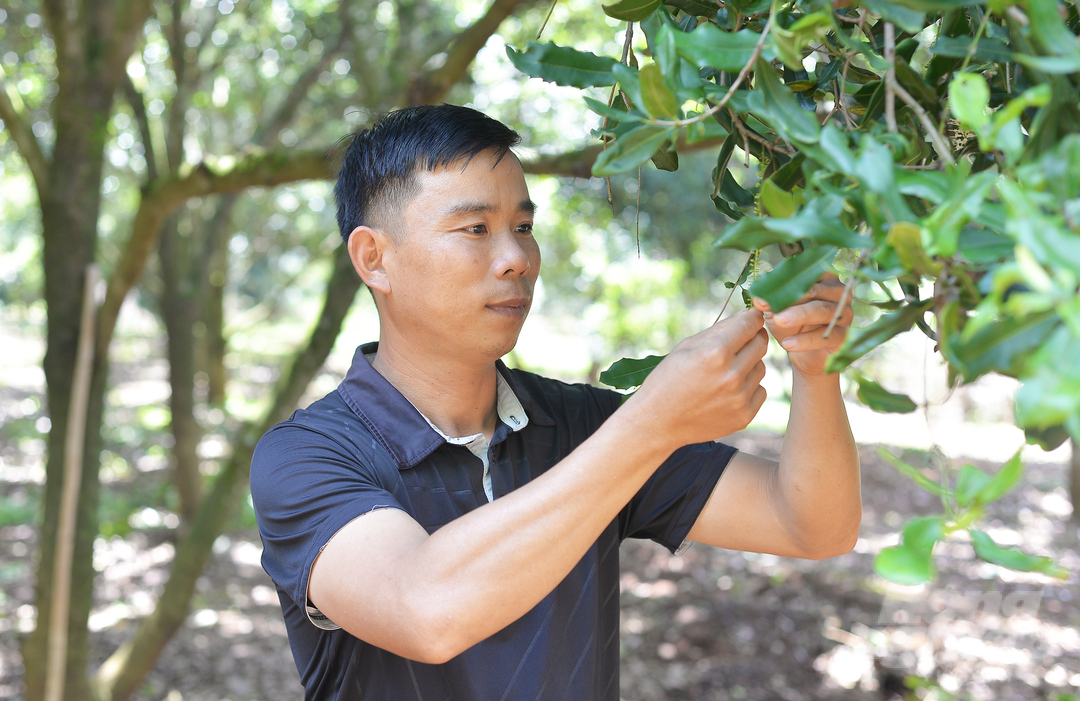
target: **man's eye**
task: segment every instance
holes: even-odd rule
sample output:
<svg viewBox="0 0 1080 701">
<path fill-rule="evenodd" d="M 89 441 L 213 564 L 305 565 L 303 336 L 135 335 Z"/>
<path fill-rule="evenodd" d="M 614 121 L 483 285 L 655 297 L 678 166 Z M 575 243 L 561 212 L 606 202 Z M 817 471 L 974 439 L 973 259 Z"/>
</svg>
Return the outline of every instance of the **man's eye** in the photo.
<svg viewBox="0 0 1080 701">
<path fill-rule="evenodd" d="M 486 229 L 485 225 L 473 225 L 465 228 L 470 234 L 479 235 L 486 233 Z"/>
<path fill-rule="evenodd" d="M 533 226 L 532 222 L 527 224 L 523 224 L 518 227 L 518 232 L 524 234 L 531 234 L 533 231 Z"/>
</svg>

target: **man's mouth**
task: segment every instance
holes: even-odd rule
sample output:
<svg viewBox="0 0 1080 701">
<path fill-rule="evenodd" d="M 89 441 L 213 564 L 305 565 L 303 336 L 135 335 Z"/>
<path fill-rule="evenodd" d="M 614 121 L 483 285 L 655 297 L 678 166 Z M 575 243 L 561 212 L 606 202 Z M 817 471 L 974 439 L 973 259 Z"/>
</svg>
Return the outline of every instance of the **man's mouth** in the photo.
<svg viewBox="0 0 1080 701">
<path fill-rule="evenodd" d="M 515 297 L 490 303 L 485 306 L 499 314 L 514 317 L 523 318 L 527 312 L 531 300 L 527 297 Z"/>
</svg>

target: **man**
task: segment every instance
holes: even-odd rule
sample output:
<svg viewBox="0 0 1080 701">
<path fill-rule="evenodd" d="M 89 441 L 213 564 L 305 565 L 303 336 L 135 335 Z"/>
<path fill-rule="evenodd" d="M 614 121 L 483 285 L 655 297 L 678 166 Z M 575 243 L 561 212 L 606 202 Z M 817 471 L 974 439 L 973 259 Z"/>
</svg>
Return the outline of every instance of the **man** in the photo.
<svg viewBox="0 0 1080 701">
<path fill-rule="evenodd" d="M 763 302 L 681 342 L 631 398 L 585 385 L 569 385 L 506 368 L 499 359 L 513 348 L 530 307 L 541 258 L 532 230 L 534 211 L 519 162 L 510 149 L 519 138 L 507 127 L 468 108 L 445 106 L 401 109 L 352 139 L 336 186 L 339 225 L 356 271 L 373 293 L 380 319 L 380 343 L 361 346 L 341 387 L 263 436 L 252 464 L 251 487 L 264 545 L 263 565 L 275 581 L 307 699 L 618 699 L 618 542 L 627 537 L 650 537 L 674 551 L 688 541 L 787 556 L 821 558 L 847 552 L 856 540 L 861 514 L 858 463 L 836 377 L 823 374 L 825 357 L 840 344 L 852 314 L 846 307 L 831 337 L 822 338 L 842 292 L 831 280 L 817 284 L 800 304 L 774 315 Z M 779 465 L 712 441 L 745 427 L 764 402 L 766 326 L 789 353 L 794 371 L 791 417 Z"/>
</svg>

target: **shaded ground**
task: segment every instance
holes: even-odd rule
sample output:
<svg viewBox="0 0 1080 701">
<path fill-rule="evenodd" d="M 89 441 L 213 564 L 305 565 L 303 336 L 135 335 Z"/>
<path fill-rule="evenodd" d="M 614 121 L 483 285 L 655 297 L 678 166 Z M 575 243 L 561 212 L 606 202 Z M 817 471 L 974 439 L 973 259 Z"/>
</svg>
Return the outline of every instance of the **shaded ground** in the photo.
<svg viewBox="0 0 1080 701">
<path fill-rule="evenodd" d="M 1077 694 L 1080 684 L 1080 591 L 1075 574 L 1069 582 L 1007 572 L 971 559 L 971 547 L 961 542 L 939 547 L 939 578 L 932 587 L 887 589 L 871 572 L 872 555 L 894 541 L 902 517 L 939 510 L 936 499 L 920 491 L 878 457 L 872 448 L 863 448 L 865 515 L 860 542 L 853 553 L 832 560 L 812 562 L 694 547 L 677 558 L 650 543 L 629 542 L 623 546 L 623 699 L 627 701 L 757 699 L 896 699 L 907 675 L 918 674 L 949 690 L 978 699 L 1053 699 L 1055 693 Z M 258 564 L 260 545 L 252 529 L 237 529 L 219 540 L 183 630 L 172 640 L 137 696 L 140 701 L 285 701 L 302 697 L 273 588 Z M 148 525 L 125 538 L 101 539 L 94 561 L 101 574 L 92 622 L 96 653 L 103 658 L 126 637 L 135 617 L 148 612 L 164 581 L 173 550 L 168 524 Z M 1076 525 L 1069 527 L 1064 465 L 1030 464 L 1022 484 L 989 512 L 990 532 L 1003 543 L 1023 542 L 1032 550 L 1053 556 L 1074 572 L 1080 569 Z M 17 636 L 33 622 L 31 563 L 36 534 L 28 525 L 0 527 L 0 700 L 23 698 Z M 13 479 L 9 469 L 0 488 L 8 523 L 18 519 L 10 514 L 33 484 Z M 779 438 L 764 433 L 741 436 L 738 447 L 769 456 L 779 450 Z M 919 698 L 951 698 L 924 688 Z"/>
</svg>

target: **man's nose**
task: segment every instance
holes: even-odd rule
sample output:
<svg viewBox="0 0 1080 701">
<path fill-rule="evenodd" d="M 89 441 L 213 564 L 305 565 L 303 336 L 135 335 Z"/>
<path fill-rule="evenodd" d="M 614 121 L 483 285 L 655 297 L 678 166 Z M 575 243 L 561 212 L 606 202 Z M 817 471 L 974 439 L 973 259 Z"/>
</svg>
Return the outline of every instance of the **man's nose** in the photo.
<svg viewBox="0 0 1080 701">
<path fill-rule="evenodd" d="M 505 231 L 497 237 L 497 248 L 495 261 L 496 269 L 500 276 L 517 274 L 524 275 L 529 271 L 531 263 L 528 252 L 523 241 L 512 231 Z"/>
</svg>

